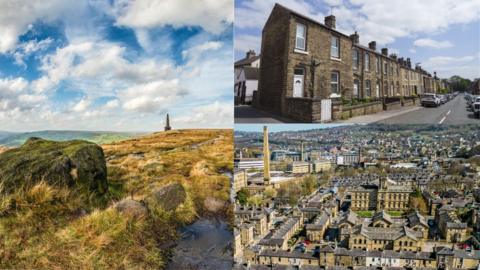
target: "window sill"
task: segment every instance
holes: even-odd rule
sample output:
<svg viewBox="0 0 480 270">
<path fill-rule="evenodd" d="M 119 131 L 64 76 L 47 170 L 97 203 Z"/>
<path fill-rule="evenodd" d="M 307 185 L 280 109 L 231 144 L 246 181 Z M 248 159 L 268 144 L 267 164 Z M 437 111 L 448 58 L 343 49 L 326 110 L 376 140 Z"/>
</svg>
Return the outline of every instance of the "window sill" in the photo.
<svg viewBox="0 0 480 270">
<path fill-rule="evenodd" d="M 331 57 L 329 58 L 332 60 L 333 60 L 341 62 L 342 61 L 341 58 Z"/>
<path fill-rule="evenodd" d="M 331 93 L 329 97 L 332 98 L 339 98 L 342 96 L 340 94 L 336 93 L 332 93 L 332 95 Z"/>
<path fill-rule="evenodd" d="M 304 50 L 298 49 L 295 48 L 294 51 L 294 53 L 304 54 L 305 55 L 309 55 L 309 52 Z"/>
</svg>

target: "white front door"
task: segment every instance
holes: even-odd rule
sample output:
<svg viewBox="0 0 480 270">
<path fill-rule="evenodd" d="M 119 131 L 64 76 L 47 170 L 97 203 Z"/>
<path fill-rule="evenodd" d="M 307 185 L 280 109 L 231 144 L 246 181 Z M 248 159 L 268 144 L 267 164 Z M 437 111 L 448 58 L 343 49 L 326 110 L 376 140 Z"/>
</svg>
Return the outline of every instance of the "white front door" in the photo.
<svg viewBox="0 0 480 270">
<path fill-rule="evenodd" d="M 359 89 L 358 91 L 359 85 L 359 84 L 358 80 L 354 80 L 353 91 L 353 95 L 354 97 L 358 97 Z"/>
<path fill-rule="evenodd" d="M 304 75 L 294 75 L 294 80 L 293 93 L 293 97 L 303 97 L 303 96 L 304 88 L 303 90 L 304 84 Z"/>
</svg>

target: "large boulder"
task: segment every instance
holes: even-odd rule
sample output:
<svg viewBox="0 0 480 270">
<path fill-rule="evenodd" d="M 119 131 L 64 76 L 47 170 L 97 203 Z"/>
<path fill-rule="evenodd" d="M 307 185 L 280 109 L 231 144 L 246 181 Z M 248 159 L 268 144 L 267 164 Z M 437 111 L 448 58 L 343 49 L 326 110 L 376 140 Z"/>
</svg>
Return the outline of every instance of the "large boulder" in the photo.
<svg viewBox="0 0 480 270">
<path fill-rule="evenodd" d="M 0 154 L 0 183 L 3 188 L 3 192 L 9 193 L 20 187 L 27 187 L 32 186 L 41 181 L 45 181 L 52 185 L 65 185 L 73 187 L 79 187 L 87 191 L 95 192 L 102 194 L 106 192 L 108 188 L 107 181 L 107 172 L 106 163 L 103 151 L 101 147 L 95 144 L 86 141 L 78 140 L 59 142 L 46 140 L 38 138 L 29 138 L 21 147 L 8 150 Z"/>
<path fill-rule="evenodd" d="M 187 194 L 184 188 L 181 184 L 177 183 L 173 183 L 162 187 L 153 191 L 153 192 L 143 200 L 150 209 L 161 208 L 167 211 L 175 210 L 179 205 L 185 203 Z"/>
</svg>

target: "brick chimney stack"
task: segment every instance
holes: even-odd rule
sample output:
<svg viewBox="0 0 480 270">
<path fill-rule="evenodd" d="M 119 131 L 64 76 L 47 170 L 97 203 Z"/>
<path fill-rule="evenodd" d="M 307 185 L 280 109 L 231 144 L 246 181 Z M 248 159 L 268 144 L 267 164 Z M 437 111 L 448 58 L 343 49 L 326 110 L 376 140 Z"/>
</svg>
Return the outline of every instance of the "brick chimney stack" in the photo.
<svg viewBox="0 0 480 270">
<path fill-rule="evenodd" d="M 325 24 L 328 28 L 335 29 L 335 26 L 336 20 L 334 15 L 328 15 L 330 16 L 326 16 L 324 22 L 325 20 Z"/>
<path fill-rule="evenodd" d="M 382 54 L 386 56 L 388 56 L 388 48 L 382 48 L 381 51 Z"/>
<path fill-rule="evenodd" d="M 407 65 L 410 69 L 411 67 L 411 62 L 410 58 L 407 58 Z"/>
<path fill-rule="evenodd" d="M 375 51 L 376 49 L 376 41 L 371 41 L 368 45 L 370 49 Z"/>
<path fill-rule="evenodd" d="M 359 36 L 356 30 L 355 33 L 351 35 L 350 36 L 350 37 L 352 40 L 354 44 L 358 44 L 359 42 Z"/>
<path fill-rule="evenodd" d="M 256 54 L 254 50 L 249 50 L 246 54 L 246 58 L 249 59 L 256 56 Z"/>
</svg>

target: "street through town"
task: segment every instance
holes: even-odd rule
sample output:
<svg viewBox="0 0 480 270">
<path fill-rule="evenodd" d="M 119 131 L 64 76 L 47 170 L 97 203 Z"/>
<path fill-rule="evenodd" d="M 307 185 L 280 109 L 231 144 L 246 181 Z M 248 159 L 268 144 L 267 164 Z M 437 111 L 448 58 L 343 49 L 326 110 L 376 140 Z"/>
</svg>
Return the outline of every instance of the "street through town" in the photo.
<svg viewBox="0 0 480 270">
<path fill-rule="evenodd" d="M 459 94 L 456 98 L 438 107 L 423 107 L 417 110 L 409 112 L 396 116 L 379 121 L 376 123 L 393 124 L 441 124 L 445 125 L 468 124 L 479 124 L 480 120 L 474 117 L 473 112 L 468 107 L 463 94 Z"/>
</svg>

